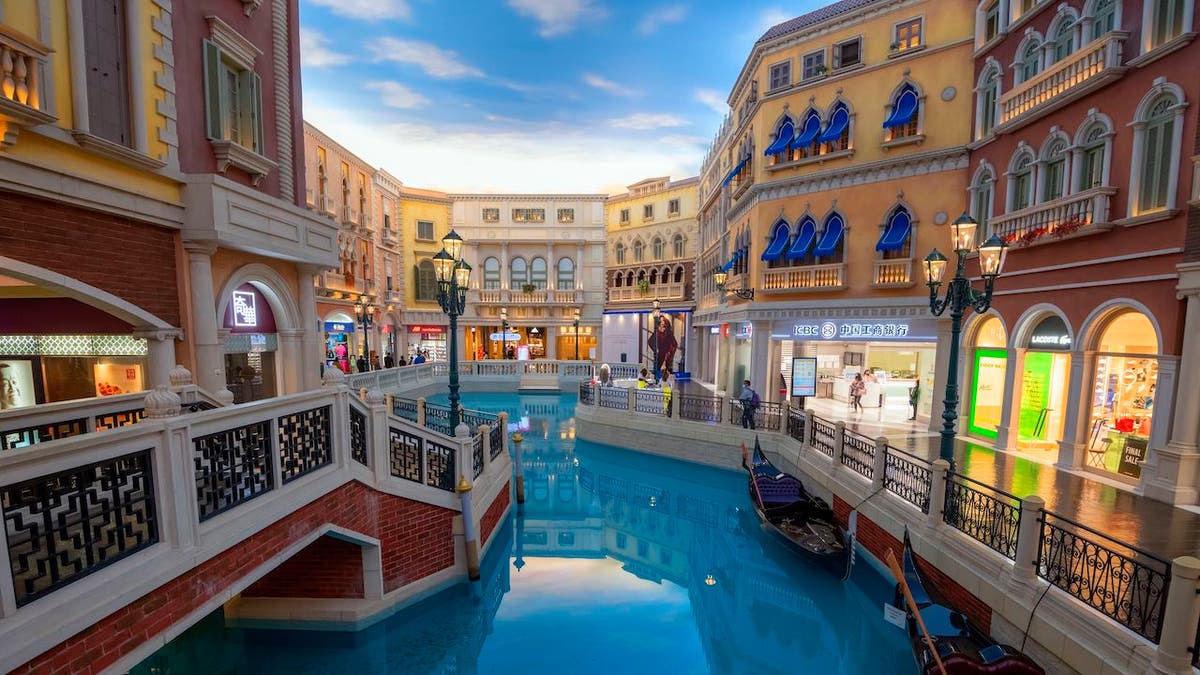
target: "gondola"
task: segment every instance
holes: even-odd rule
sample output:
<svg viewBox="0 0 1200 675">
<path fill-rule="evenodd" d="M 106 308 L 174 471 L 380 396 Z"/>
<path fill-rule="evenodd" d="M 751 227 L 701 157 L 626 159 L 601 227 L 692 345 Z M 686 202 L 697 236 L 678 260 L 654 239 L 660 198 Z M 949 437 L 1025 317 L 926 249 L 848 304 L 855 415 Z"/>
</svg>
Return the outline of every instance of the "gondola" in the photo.
<svg viewBox="0 0 1200 675">
<path fill-rule="evenodd" d="M 844 579 L 850 575 L 852 543 L 846 531 L 835 524 L 833 512 L 826 501 L 808 492 L 800 480 L 779 470 L 766 459 L 756 439 L 753 460 L 748 459 L 746 449 L 743 444 L 743 467 L 748 471 L 748 485 L 751 501 L 762 527 L 776 535 L 785 546 L 800 556 Z"/>
<path fill-rule="evenodd" d="M 1044 674 L 1044 670 L 1025 654 L 1010 646 L 998 643 L 968 620 L 965 614 L 954 609 L 928 584 L 918 568 L 906 528 L 904 539 L 903 570 L 903 584 L 907 585 L 913 603 L 918 609 L 921 619 L 920 625 L 906 600 L 899 579 L 896 590 L 896 607 L 907 607 L 907 629 L 919 671 L 924 675 L 959 675 L 974 674 L 1031 675 Z M 937 650 L 941 665 L 930 651 L 930 642 Z M 929 639 L 923 634 L 928 631 Z"/>
</svg>

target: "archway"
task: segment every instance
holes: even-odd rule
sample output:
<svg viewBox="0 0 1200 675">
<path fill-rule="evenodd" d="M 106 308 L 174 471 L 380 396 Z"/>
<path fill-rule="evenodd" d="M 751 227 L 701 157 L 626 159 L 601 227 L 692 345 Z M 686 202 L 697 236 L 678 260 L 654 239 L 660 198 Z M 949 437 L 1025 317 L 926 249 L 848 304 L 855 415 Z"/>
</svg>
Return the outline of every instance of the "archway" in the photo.
<svg viewBox="0 0 1200 675">
<path fill-rule="evenodd" d="M 967 344 L 973 348 L 967 364 L 970 373 L 969 402 L 967 409 L 967 429 L 970 434 L 986 438 L 996 439 L 1002 419 L 1008 359 L 1008 335 L 1002 320 L 997 314 L 989 313 L 978 317 L 971 325 Z"/>
<path fill-rule="evenodd" d="M 324 366 L 338 368 L 348 375 L 351 371 L 350 361 L 357 352 L 358 333 L 356 320 L 346 312 L 336 310 L 326 314 L 322 321 L 325 354 Z"/>
<path fill-rule="evenodd" d="M 234 395 L 234 402 L 238 403 L 272 397 L 279 394 L 299 391 L 302 373 L 307 364 L 302 344 L 303 331 L 300 326 L 300 312 L 286 280 L 273 268 L 264 264 L 254 263 L 238 268 L 229 276 L 216 299 L 216 309 L 224 363 L 226 386 Z"/>
<path fill-rule="evenodd" d="M 1014 345 L 1025 350 L 1022 366 L 1016 380 L 1019 391 L 1019 405 L 1016 414 L 1017 447 L 1023 450 L 1057 452 L 1058 444 L 1063 439 L 1070 375 L 1071 353 L 1075 338 L 1064 312 L 1056 306 L 1044 304 L 1029 309 L 1016 324 Z"/>
</svg>

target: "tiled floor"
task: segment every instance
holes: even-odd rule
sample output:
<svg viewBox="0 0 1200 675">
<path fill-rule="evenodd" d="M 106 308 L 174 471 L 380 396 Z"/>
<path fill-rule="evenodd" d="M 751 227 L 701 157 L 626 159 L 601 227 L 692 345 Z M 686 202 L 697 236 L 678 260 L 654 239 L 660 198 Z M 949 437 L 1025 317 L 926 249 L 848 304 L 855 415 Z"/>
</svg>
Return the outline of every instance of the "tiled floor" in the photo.
<svg viewBox="0 0 1200 675">
<path fill-rule="evenodd" d="M 1143 497 L 1135 492 L 1135 486 L 1118 486 L 1112 481 L 1084 472 L 1066 471 L 1054 466 L 1055 457 L 1047 453 L 1008 453 L 959 437 L 955 447 L 956 471 L 1021 498 L 1035 494 L 1045 499 L 1047 511 L 1079 523 L 1168 560 L 1183 555 L 1200 556 L 1200 514 Z M 886 436 L 892 445 L 922 457 L 937 457 L 941 438 L 924 423 L 909 422 L 898 409 L 868 409 L 860 414 L 853 414 L 846 404 L 826 399 L 810 399 L 806 405 L 822 418 L 845 422 L 847 428 L 869 437 Z M 712 390 L 701 383 L 692 382 L 685 385 L 694 393 Z"/>
</svg>

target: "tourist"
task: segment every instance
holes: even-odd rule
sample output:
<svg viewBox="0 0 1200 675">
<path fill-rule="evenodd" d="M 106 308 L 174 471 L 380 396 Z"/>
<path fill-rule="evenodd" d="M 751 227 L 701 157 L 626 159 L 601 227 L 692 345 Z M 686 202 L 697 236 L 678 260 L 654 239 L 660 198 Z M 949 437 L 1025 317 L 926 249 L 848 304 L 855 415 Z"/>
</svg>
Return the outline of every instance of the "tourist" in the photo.
<svg viewBox="0 0 1200 675">
<path fill-rule="evenodd" d="M 395 361 L 392 355 L 390 353 L 384 356 L 384 367 L 388 369 L 395 367 Z"/>
<path fill-rule="evenodd" d="M 412 365 L 417 365 L 422 364 L 426 362 L 426 358 L 422 352 L 418 350 L 412 361 Z"/>
<path fill-rule="evenodd" d="M 407 365 L 409 365 L 408 364 L 405 357 L 401 356 L 399 359 L 398 364 L 399 367 L 403 367 Z"/>
<path fill-rule="evenodd" d="M 750 380 L 744 380 L 743 388 L 739 396 L 742 408 L 742 417 L 741 421 L 743 428 L 756 429 L 754 416 L 760 401 L 759 395 L 752 389 Z"/>
<path fill-rule="evenodd" d="M 858 413 L 862 413 L 864 409 L 861 402 L 862 397 L 866 391 L 866 384 L 861 374 L 856 372 L 854 381 L 850 384 L 849 392 L 852 410 Z"/>
<path fill-rule="evenodd" d="M 920 384 L 919 380 L 914 382 L 913 386 L 909 391 L 909 403 L 912 409 L 912 413 L 909 419 L 910 421 L 916 419 L 918 403 L 920 394 L 919 389 Z"/>
</svg>

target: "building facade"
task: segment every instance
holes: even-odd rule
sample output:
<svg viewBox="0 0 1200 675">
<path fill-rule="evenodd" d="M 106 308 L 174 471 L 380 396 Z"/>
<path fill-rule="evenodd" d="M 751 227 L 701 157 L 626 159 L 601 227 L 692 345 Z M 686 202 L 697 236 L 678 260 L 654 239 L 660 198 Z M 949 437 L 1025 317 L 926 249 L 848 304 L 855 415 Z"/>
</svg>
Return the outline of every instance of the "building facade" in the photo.
<svg viewBox="0 0 1200 675">
<path fill-rule="evenodd" d="M 1060 466 L 1083 469 L 1142 486 L 1148 495 L 1174 502 L 1196 502 L 1196 439 L 1200 426 L 1187 395 L 1174 404 L 1178 386 L 1197 357 L 1185 351 L 1187 312 L 1180 298 L 1194 296 L 1183 255 L 1194 166 L 1185 137 L 1195 126 L 1200 83 L 1187 69 L 1200 58 L 1194 3 L 1108 0 L 1034 4 L 996 0 L 978 6 L 975 42 L 975 89 L 969 188 L 972 213 L 982 224 L 981 233 L 998 233 L 1011 247 L 992 313 L 975 317 L 966 331 L 962 428 L 997 445 L 1055 459 Z"/>
<path fill-rule="evenodd" d="M 659 370 L 667 369 L 677 374 L 687 374 L 687 347 L 691 341 L 698 238 L 696 215 L 698 179 L 694 177 L 672 182 L 668 176 L 646 179 L 629 186 L 626 193 L 609 197 L 606 203 L 606 228 L 607 246 L 605 280 L 606 296 L 599 356 L 601 361 L 612 363 L 628 362 Z M 659 326 L 654 326 L 651 317 L 655 302 L 661 307 Z"/>
<path fill-rule="evenodd" d="M 863 404 L 897 420 L 909 417 L 909 391 L 919 387 L 917 416 L 932 423 L 941 412 L 933 393 L 944 379 L 946 356 L 937 349 L 945 326 L 930 315 L 928 293 L 921 277 L 920 259 L 933 247 L 948 251 L 948 223 L 964 210 L 971 99 L 972 12 L 960 3 L 846 0 L 770 28 L 756 43 L 729 95 L 731 111 L 700 171 L 700 237 L 698 326 L 700 377 L 735 396 L 747 378 L 764 399 L 778 400 L 789 393 L 793 357 L 816 359 L 817 397 L 846 402 L 852 375 L 872 372 Z M 717 289 L 710 273 L 717 269 L 728 274 L 724 292 Z"/>
<path fill-rule="evenodd" d="M 401 215 L 401 240 L 403 244 L 402 269 L 407 276 L 397 336 L 400 352 L 409 362 L 419 351 L 429 359 L 443 361 L 448 359 L 448 318 L 441 310 L 437 300 L 436 275 L 432 259 L 442 248 L 441 240 L 450 230 L 452 200 L 446 193 L 433 190 L 402 186 L 400 193 Z"/>
</svg>

